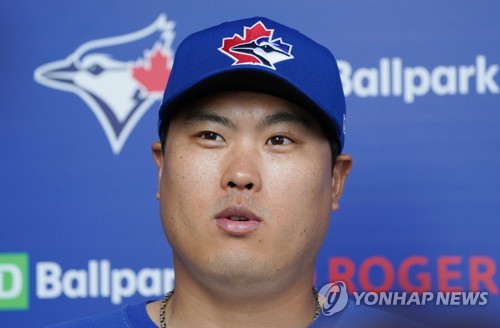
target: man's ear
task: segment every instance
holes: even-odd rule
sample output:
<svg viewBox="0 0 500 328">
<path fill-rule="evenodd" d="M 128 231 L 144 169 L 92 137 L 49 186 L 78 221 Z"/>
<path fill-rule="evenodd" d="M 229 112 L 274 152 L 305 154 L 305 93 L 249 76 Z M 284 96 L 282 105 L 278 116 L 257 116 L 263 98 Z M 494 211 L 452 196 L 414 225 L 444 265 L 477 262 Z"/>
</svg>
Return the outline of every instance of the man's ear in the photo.
<svg viewBox="0 0 500 328">
<path fill-rule="evenodd" d="M 152 152 L 153 158 L 157 166 L 158 170 L 158 190 L 156 194 L 156 197 L 159 201 L 160 197 L 160 183 L 162 174 L 163 166 L 163 152 L 162 147 L 160 142 L 154 142 L 152 145 Z"/>
<path fill-rule="evenodd" d="M 332 210 L 334 211 L 339 209 L 339 200 L 342 194 L 344 187 L 345 182 L 348 175 L 351 169 L 352 165 L 352 156 L 345 154 L 341 154 L 336 158 L 335 165 L 333 169 L 332 186 Z"/>
</svg>

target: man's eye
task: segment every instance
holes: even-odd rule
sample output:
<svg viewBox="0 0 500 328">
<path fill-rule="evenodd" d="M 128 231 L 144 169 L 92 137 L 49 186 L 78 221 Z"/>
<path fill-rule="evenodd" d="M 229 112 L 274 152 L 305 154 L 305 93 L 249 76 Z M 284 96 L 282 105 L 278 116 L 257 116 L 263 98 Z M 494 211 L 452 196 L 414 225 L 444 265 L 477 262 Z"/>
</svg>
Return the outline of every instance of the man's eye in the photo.
<svg viewBox="0 0 500 328">
<path fill-rule="evenodd" d="M 223 137 L 218 134 L 214 132 L 209 131 L 205 131 L 200 133 L 197 136 L 203 139 L 218 141 L 220 141 L 224 140 Z"/>
<path fill-rule="evenodd" d="M 278 135 L 270 138 L 268 140 L 266 143 L 266 144 L 275 145 L 284 145 L 293 143 L 293 141 L 285 136 Z"/>
</svg>

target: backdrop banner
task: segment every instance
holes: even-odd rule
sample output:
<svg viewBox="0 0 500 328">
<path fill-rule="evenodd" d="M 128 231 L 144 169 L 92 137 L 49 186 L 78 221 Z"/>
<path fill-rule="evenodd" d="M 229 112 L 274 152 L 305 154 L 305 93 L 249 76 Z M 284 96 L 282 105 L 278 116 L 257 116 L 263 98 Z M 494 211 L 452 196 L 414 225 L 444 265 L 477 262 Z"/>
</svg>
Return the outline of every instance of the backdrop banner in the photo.
<svg viewBox="0 0 500 328">
<path fill-rule="evenodd" d="M 351 154 L 355 161 L 338 211 L 333 213 L 326 241 L 318 256 L 315 284 L 318 288 L 341 279 L 355 302 L 433 324 L 456 318 L 499 320 L 500 296 L 500 217 L 500 1 L 417 1 L 273 1 L 255 0 L 250 2 L 129 0 L 48 1 L 20 0 L 0 3 L 0 93 L 0 196 L 0 327 L 40 326 L 116 309 L 148 299 L 158 299 L 174 286 L 172 255 L 162 230 L 157 199 L 157 171 L 151 155 L 151 143 L 157 140 L 157 112 L 179 42 L 195 31 L 224 22 L 252 16 L 265 16 L 297 29 L 330 49 L 337 58 L 347 102 L 347 124 L 345 153 Z"/>
</svg>

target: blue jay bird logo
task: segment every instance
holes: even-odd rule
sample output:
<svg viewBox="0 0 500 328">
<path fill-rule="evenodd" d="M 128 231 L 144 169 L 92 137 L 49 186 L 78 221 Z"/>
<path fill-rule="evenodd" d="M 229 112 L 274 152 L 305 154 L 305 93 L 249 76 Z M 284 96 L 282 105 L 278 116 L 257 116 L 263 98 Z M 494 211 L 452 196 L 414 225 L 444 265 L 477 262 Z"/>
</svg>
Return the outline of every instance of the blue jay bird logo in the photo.
<svg viewBox="0 0 500 328">
<path fill-rule="evenodd" d="M 153 104 L 161 99 L 173 62 L 173 52 L 171 47 L 174 36 L 174 21 L 168 21 L 165 14 L 161 14 L 154 22 L 145 28 L 128 34 L 89 41 L 81 45 L 72 53 L 64 59 L 45 64 L 37 68 L 34 72 L 34 80 L 47 87 L 76 94 L 87 104 L 99 122 L 105 133 L 114 154 L 119 155 L 127 139 L 144 114 Z"/>
<path fill-rule="evenodd" d="M 223 39 L 222 45 L 218 50 L 235 60 L 233 65 L 247 64 L 264 66 L 275 70 L 275 64 L 282 61 L 295 58 L 291 55 L 292 45 L 286 43 L 280 38 L 273 39 L 274 29 L 268 29 L 260 20 L 251 27 L 245 27 L 243 36 L 236 34 L 232 37 Z"/>
</svg>

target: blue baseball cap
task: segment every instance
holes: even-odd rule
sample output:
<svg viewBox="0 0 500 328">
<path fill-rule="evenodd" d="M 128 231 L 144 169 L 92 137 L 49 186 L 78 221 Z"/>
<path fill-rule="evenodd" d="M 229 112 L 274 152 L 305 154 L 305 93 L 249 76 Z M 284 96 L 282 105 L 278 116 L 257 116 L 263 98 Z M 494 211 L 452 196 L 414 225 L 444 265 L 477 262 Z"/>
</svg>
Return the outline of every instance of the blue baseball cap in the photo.
<svg viewBox="0 0 500 328">
<path fill-rule="evenodd" d="M 343 148 L 345 135 L 345 100 L 338 67 L 333 54 L 326 48 L 296 30 L 263 17 L 254 17 L 225 23 L 191 34 L 178 47 L 159 113 L 159 132 L 184 103 L 216 92 L 237 90 L 261 92 L 277 96 L 295 103 L 312 112 L 317 118 L 329 138 L 333 138 L 338 142 L 341 152 Z"/>
</svg>

